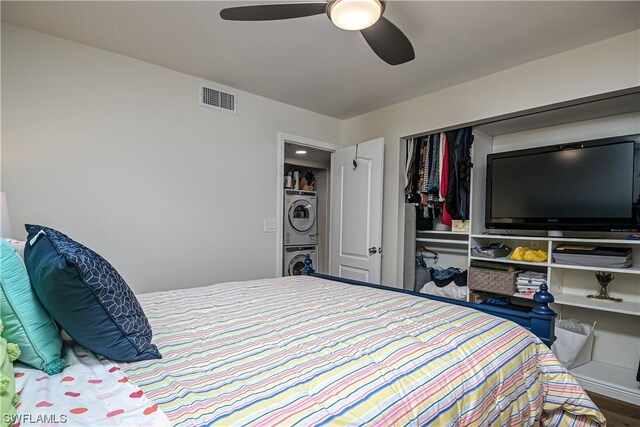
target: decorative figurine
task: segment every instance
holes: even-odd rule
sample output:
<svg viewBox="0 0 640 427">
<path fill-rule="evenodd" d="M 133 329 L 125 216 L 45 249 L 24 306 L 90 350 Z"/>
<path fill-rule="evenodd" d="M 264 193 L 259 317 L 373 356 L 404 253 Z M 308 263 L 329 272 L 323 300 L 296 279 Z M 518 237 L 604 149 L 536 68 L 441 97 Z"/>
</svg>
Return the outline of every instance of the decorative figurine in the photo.
<svg viewBox="0 0 640 427">
<path fill-rule="evenodd" d="M 600 290 L 594 295 L 587 295 L 588 298 L 591 298 L 603 300 L 610 300 L 616 302 L 622 302 L 623 300 L 619 298 L 610 297 L 607 290 L 607 287 L 614 278 L 613 274 L 609 273 L 601 272 L 596 272 L 595 275 L 599 285 L 600 285 Z"/>
</svg>

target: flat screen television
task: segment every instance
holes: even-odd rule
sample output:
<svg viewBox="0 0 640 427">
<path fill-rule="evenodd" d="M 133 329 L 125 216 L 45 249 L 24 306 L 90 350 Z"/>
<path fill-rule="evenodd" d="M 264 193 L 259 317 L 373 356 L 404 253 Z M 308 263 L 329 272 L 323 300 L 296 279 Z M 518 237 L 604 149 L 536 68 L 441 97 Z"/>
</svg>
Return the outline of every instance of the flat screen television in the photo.
<svg viewBox="0 0 640 427">
<path fill-rule="evenodd" d="M 569 230 L 594 231 L 635 231 L 640 229 L 640 135 L 624 136 L 570 143 L 508 152 L 489 154 L 487 160 L 485 222 L 487 228 L 506 229 Z"/>
</svg>

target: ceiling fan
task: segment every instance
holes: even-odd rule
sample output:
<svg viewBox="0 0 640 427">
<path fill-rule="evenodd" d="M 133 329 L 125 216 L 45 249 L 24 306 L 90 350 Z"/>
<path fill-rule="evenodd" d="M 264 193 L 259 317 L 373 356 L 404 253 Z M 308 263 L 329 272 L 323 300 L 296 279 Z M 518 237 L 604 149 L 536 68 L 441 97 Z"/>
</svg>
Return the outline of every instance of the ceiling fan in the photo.
<svg viewBox="0 0 640 427">
<path fill-rule="evenodd" d="M 385 2 L 381 0 L 329 0 L 322 3 L 302 3 L 258 5 L 227 8 L 220 11 L 221 18 L 225 20 L 238 21 L 264 21 L 290 19 L 318 15 L 326 13 L 330 20 L 338 27 L 345 30 L 360 32 L 374 52 L 383 60 L 391 65 L 397 65 L 411 61 L 415 58 L 414 50 L 408 38 L 392 23 L 382 16 L 385 9 Z"/>
</svg>

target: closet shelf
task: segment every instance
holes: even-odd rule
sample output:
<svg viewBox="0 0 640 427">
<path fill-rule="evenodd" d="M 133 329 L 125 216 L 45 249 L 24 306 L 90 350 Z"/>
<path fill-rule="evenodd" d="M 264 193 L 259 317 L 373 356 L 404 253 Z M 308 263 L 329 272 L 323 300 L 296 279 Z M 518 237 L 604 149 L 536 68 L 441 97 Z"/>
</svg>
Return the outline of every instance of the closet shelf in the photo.
<svg viewBox="0 0 640 427">
<path fill-rule="evenodd" d="M 551 241 L 561 243 L 598 244 L 632 245 L 640 245 L 640 240 L 619 239 L 601 238 L 582 238 L 560 237 L 536 236 L 514 235 L 486 234 L 471 234 L 471 237 L 477 239 L 513 240 Z"/>
<path fill-rule="evenodd" d="M 434 230 L 422 230 L 424 231 L 417 230 L 416 233 L 419 234 L 423 234 L 444 235 L 464 236 L 468 236 L 470 232 L 464 231 L 465 232 L 460 231 L 456 231 Z"/>
<path fill-rule="evenodd" d="M 490 258 L 484 257 L 470 256 L 469 258 L 472 260 L 477 260 L 489 262 L 494 262 L 507 264 L 522 265 L 529 266 L 546 267 L 550 266 L 548 262 L 532 262 L 520 261 L 512 260 L 508 258 Z"/>
<path fill-rule="evenodd" d="M 473 256 L 469 256 L 469 260 L 478 260 L 483 261 L 517 265 L 543 267 L 548 267 L 560 269 L 595 271 L 601 271 L 615 273 L 640 275 L 640 267 L 634 266 L 627 268 L 612 268 L 588 266 L 572 265 L 544 262 L 534 262 L 518 261 L 507 258 L 489 258 Z"/>
<path fill-rule="evenodd" d="M 640 267 L 636 266 L 625 268 L 615 268 L 597 267 L 591 266 L 569 265 L 556 263 L 552 263 L 549 265 L 553 268 L 564 269 L 578 270 L 593 271 L 600 271 L 614 273 L 629 274 L 633 274 L 640 275 Z"/>
<path fill-rule="evenodd" d="M 533 294 L 523 294 L 517 293 L 513 295 L 510 297 L 524 299 L 533 300 Z"/>
<path fill-rule="evenodd" d="M 436 238 L 416 238 L 417 243 L 418 242 L 435 243 L 444 244 L 461 245 L 468 246 L 469 242 L 466 240 L 441 239 Z"/>
<path fill-rule="evenodd" d="M 640 302 L 629 301 L 617 302 L 587 298 L 586 295 L 589 291 L 585 291 L 585 295 L 565 294 L 554 294 L 555 302 L 556 304 L 579 307 L 631 315 L 640 316 Z M 591 293 L 595 293 L 596 291 L 595 287 Z"/>
<path fill-rule="evenodd" d="M 594 238 L 562 238 L 548 238 L 551 240 L 558 242 L 573 242 L 578 243 L 605 244 L 636 245 L 640 245 L 640 240 L 620 239 Z"/>
<path fill-rule="evenodd" d="M 533 236 L 511 235 L 489 234 L 471 234 L 471 237 L 477 239 L 507 240 L 532 240 L 543 241 L 558 240 L 558 239 L 545 236 Z"/>
</svg>

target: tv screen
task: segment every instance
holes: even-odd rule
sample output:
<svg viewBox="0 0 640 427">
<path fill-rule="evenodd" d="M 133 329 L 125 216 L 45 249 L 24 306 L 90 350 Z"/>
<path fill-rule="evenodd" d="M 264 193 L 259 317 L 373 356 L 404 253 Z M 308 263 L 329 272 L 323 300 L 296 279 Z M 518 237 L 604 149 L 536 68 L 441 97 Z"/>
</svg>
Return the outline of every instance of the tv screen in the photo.
<svg viewBox="0 0 640 427">
<path fill-rule="evenodd" d="M 486 224 L 488 228 L 538 229 L 561 230 L 637 230 L 640 226 L 640 135 L 629 136 L 579 142 L 511 152 L 491 154 L 487 157 L 487 179 Z"/>
</svg>

